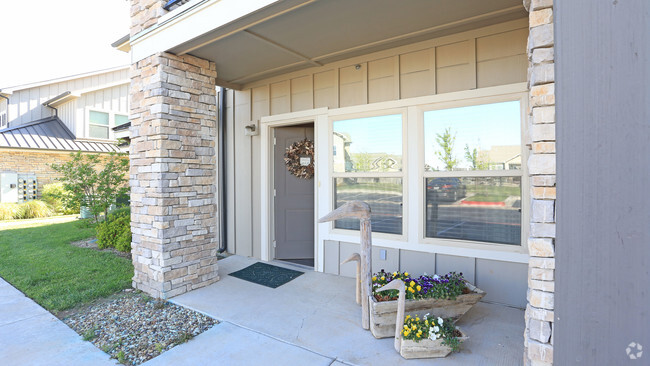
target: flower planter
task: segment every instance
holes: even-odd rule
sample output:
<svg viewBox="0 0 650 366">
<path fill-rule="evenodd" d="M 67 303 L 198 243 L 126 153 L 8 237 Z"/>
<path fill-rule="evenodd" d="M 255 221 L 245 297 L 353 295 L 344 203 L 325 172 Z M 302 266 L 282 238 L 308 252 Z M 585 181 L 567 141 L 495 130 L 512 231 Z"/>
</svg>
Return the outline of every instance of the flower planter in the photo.
<svg viewBox="0 0 650 366">
<path fill-rule="evenodd" d="M 415 300 L 406 300 L 405 305 L 405 314 L 418 314 L 423 315 L 427 313 L 437 317 L 448 318 L 452 318 L 455 322 L 481 299 L 485 296 L 485 292 L 468 283 L 467 286 L 471 293 L 458 295 L 455 300 L 439 299 L 430 298 Z M 374 337 L 381 338 L 394 337 L 397 311 L 397 300 L 379 302 L 372 296 L 370 296 L 370 305 L 369 309 L 370 315 L 370 329 Z"/>
<path fill-rule="evenodd" d="M 452 349 L 448 346 L 443 344 L 443 338 L 434 340 L 428 339 L 423 339 L 418 342 L 402 339 L 399 353 L 403 358 L 407 359 L 430 358 L 434 358 L 445 357 L 451 353 Z M 458 338 L 461 342 L 466 341 L 469 337 L 461 331 L 459 330 L 462 336 Z"/>
</svg>

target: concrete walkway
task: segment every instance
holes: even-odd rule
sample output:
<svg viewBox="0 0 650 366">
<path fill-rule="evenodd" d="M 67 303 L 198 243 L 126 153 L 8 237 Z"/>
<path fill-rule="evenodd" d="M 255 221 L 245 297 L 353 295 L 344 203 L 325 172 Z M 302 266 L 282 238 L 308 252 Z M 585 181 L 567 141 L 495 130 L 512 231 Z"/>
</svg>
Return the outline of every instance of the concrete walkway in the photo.
<svg viewBox="0 0 650 366">
<path fill-rule="evenodd" d="M 172 302 L 202 312 L 219 319 L 221 323 L 187 343 L 176 347 L 143 365 L 264 365 L 271 364 L 294 365 L 431 365 L 521 365 L 523 355 L 524 310 L 480 302 L 457 323 L 471 338 L 463 344 L 461 352 L 443 359 L 429 360 L 405 360 L 393 349 L 393 338 L 377 339 L 360 327 L 360 308 L 354 301 L 354 279 L 309 271 L 277 289 L 271 289 L 227 275 L 254 263 L 254 259 L 232 256 L 220 261 L 219 268 L 221 280 L 213 285 L 173 298 Z M 273 263 L 292 268 L 289 264 Z"/>
<path fill-rule="evenodd" d="M 178 346 L 143 364 L 147 366 L 164 365 L 345 365 L 475 365 L 521 365 L 523 350 L 524 310 L 489 304 L 479 303 L 457 323 L 471 338 L 462 345 L 462 351 L 444 359 L 430 360 L 404 360 L 393 350 L 393 338 L 377 339 L 360 327 L 360 307 L 354 302 L 354 279 L 309 271 L 285 285 L 272 289 L 232 277 L 227 274 L 255 263 L 254 259 L 232 256 L 220 261 L 219 269 L 221 280 L 213 285 L 173 298 L 172 302 L 202 312 L 219 319 L 221 323 L 184 344 Z M 117 365 L 116 361 L 90 343 L 85 341 L 69 327 L 0 278 L 0 365 Z M 289 265 L 274 263 L 281 266 L 293 268 Z"/>
<path fill-rule="evenodd" d="M 110 359 L 109 355 L 95 347 L 92 343 L 84 341 L 78 334 L 43 308 L 27 297 L 0 277 L 0 365 L 28 365 L 32 366 L 43 365 L 51 366 L 88 365 L 117 365 L 115 361 Z"/>
</svg>

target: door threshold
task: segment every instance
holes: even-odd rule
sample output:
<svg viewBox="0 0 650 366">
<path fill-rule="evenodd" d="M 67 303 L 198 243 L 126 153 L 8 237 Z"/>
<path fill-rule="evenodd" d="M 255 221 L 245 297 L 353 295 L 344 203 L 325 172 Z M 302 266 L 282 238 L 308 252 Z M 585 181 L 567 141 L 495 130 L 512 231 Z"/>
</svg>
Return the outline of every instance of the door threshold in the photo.
<svg viewBox="0 0 650 366">
<path fill-rule="evenodd" d="M 273 261 L 293 266 L 303 269 L 314 270 L 314 264 L 313 266 L 314 260 L 312 259 L 276 259 Z M 311 265 L 307 264 L 310 260 L 311 261 Z"/>
</svg>

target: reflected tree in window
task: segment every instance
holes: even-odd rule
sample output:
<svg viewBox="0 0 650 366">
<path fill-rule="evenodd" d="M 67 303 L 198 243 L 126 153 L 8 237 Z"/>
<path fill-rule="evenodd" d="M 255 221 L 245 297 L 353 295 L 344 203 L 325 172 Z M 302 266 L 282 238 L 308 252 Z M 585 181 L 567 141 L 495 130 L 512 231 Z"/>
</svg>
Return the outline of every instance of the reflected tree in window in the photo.
<svg viewBox="0 0 650 366">
<path fill-rule="evenodd" d="M 456 133 L 452 134 L 451 127 L 447 127 L 443 133 L 436 133 L 436 141 L 440 148 L 441 149 L 434 152 L 443 163 L 446 171 L 451 171 L 455 169 L 459 162 L 454 156 L 453 151 L 456 138 Z"/>
</svg>

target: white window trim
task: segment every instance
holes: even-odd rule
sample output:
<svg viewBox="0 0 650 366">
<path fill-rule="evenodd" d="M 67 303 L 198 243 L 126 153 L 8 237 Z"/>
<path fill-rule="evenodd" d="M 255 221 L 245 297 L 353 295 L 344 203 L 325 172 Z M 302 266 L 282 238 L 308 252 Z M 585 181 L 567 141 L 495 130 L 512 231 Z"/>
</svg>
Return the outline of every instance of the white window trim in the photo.
<svg viewBox="0 0 650 366">
<path fill-rule="evenodd" d="M 527 124 L 528 92 L 526 82 L 507 85 L 463 91 L 341 108 L 327 111 L 330 120 L 328 135 L 328 165 L 331 172 L 331 159 L 332 133 L 331 120 L 349 119 L 356 115 L 368 115 L 392 109 L 407 108 L 407 118 L 403 121 L 407 131 L 403 137 L 411 142 L 406 147 L 403 182 L 404 186 L 403 237 L 399 238 L 392 234 L 373 233 L 373 246 L 378 246 L 399 249 L 503 261 L 518 263 L 528 263 L 529 258 L 526 242 L 529 232 L 530 197 L 528 176 L 526 163 L 529 154 Z M 522 188 L 522 245 L 503 244 L 450 239 L 424 238 L 425 217 L 424 166 L 423 112 L 427 110 L 449 108 L 508 101 L 519 100 L 521 112 L 522 158 L 521 180 Z M 330 229 L 322 240 L 340 241 L 360 244 L 359 231 L 335 229 L 330 224 Z M 333 181 L 330 176 L 331 182 L 327 184 L 329 205 L 333 207 Z M 472 174 L 484 176 L 485 172 Z"/>
<path fill-rule="evenodd" d="M 116 127 L 115 120 L 115 115 L 129 116 L 128 112 L 124 112 L 108 110 L 98 108 L 90 107 L 85 107 L 84 131 L 84 135 L 86 139 L 90 139 L 104 141 L 115 141 L 114 131 L 112 129 Z M 106 125 L 92 124 L 90 121 L 90 111 L 96 112 L 105 113 L 109 115 L 109 124 L 107 125 L 109 132 L 108 139 L 99 138 L 95 137 L 90 137 L 90 125 L 103 126 Z"/>
<path fill-rule="evenodd" d="M 419 204 L 418 210 L 419 224 L 417 229 L 419 242 L 426 244 L 453 246 L 461 248 L 473 248 L 478 249 L 486 246 L 495 249 L 523 253 L 527 253 L 527 247 L 526 243 L 529 231 L 529 219 L 530 207 L 529 198 L 527 166 L 528 151 L 526 147 L 527 125 L 526 113 L 528 104 L 528 92 L 471 98 L 456 101 L 417 106 L 418 120 L 417 126 L 418 146 L 417 156 L 422 160 L 418 164 L 418 200 Z M 424 132 L 424 113 L 428 111 L 498 103 L 510 101 L 520 101 L 521 145 L 522 162 L 520 170 L 501 170 L 449 172 L 445 171 L 435 172 L 425 172 L 423 158 L 425 149 Z M 447 177 L 455 177 L 459 176 L 468 177 L 487 177 L 516 176 L 521 177 L 521 208 L 522 212 L 521 219 L 521 240 L 520 245 L 465 240 L 459 239 L 430 238 L 425 236 L 426 220 L 426 212 L 425 179 L 431 177 Z"/>
<path fill-rule="evenodd" d="M 372 231 L 373 238 L 383 238 L 393 240 L 408 241 L 408 212 L 406 203 L 408 196 L 407 182 L 408 174 L 407 140 L 408 135 L 407 124 L 407 108 L 397 108 L 374 110 L 362 113 L 357 113 L 332 117 L 329 118 L 328 127 L 328 167 L 330 179 L 329 185 L 330 210 L 335 210 L 334 183 L 334 178 L 352 177 L 402 178 L 402 234 L 395 234 L 376 232 Z M 333 165 L 333 126 L 334 122 L 346 120 L 393 115 L 398 115 L 402 115 L 402 170 L 398 172 L 334 172 Z M 333 234 L 348 235 L 360 235 L 358 230 L 341 229 L 334 227 L 334 221 L 329 224 L 329 232 Z"/>
</svg>

